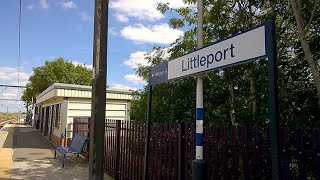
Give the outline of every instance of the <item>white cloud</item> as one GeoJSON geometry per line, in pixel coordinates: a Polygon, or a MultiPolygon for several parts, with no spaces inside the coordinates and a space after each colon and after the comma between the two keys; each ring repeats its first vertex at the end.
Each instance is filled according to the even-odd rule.
{"type": "Polygon", "coordinates": [[[125,38],[133,41],[137,43],[154,43],[165,44],[169,44],[173,42],[178,38],[183,35],[183,31],[170,28],[168,24],[164,24],[149,26],[147,27],[141,24],[137,24],[132,26],[131,25],[126,27],[121,30],[121,35],[125,38]]]}
{"type": "Polygon", "coordinates": [[[80,12],[79,14],[80,18],[82,21],[86,21],[93,22],[93,18],[89,16],[86,12],[80,12]]]}
{"type": "Polygon", "coordinates": [[[76,61],[72,61],[70,62],[76,66],[79,66],[86,67],[86,68],[91,70],[93,66],[94,65],[87,65],[84,63],[83,63],[76,61]]]}
{"type": "Polygon", "coordinates": [[[5,89],[0,89],[0,99],[12,99],[16,100],[21,98],[23,90],[20,87],[19,89],[17,88],[9,87],[5,89]]]}
{"type": "MultiPolygon", "coordinates": [[[[25,86],[30,82],[28,81],[20,81],[19,84],[21,86],[25,86]]],[[[17,86],[18,84],[18,82],[16,81],[7,83],[8,85],[17,86]]]]}
{"type": "Polygon", "coordinates": [[[62,8],[65,9],[73,9],[77,8],[77,4],[76,6],[75,2],[71,1],[67,1],[69,2],[61,2],[59,3],[62,8]]]}
{"type": "MultiPolygon", "coordinates": [[[[129,59],[124,61],[123,64],[124,64],[134,69],[135,69],[141,66],[145,66],[150,65],[150,64],[146,58],[146,56],[147,52],[143,51],[136,51],[138,52],[131,53],[129,59]]],[[[170,56],[169,52],[169,48],[167,48],[163,49],[164,53],[162,54],[162,58],[167,60],[170,56]]],[[[154,56],[156,52],[157,51],[153,51],[152,53],[151,51],[151,56],[154,56]]]]}
{"type": "Polygon", "coordinates": [[[33,10],[35,6],[32,4],[29,5],[25,7],[29,10],[33,10]]]}
{"type": "Polygon", "coordinates": [[[0,74],[1,72],[6,73],[10,73],[18,71],[17,70],[17,68],[7,67],[0,67],[0,74]]]}
{"type": "Polygon", "coordinates": [[[9,93],[4,93],[2,94],[4,98],[17,97],[17,94],[9,93]]]}
{"type": "Polygon", "coordinates": [[[118,16],[122,16],[122,18],[117,18],[120,22],[124,22],[120,20],[131,18],[135,18],[139,20],[144,20],[153,21],[158,20],[164,17],[164,15],[160,12],[156,10],[158,2],[159,3],[165,3],[170,2],[169,7],[174,8],[187,7],[185,6],[189,6],[182,1],[184,0],[114,0],[110,2],[110,8],[115,10],[116,14],[118,14],[118,16]]]}
{"type": "Polygon", "coordinates": [[[125,75],[124,79],[125,77],[126,80],[135,84],[145,84],[145,81],[140,77],[134,74],[127,74],[129,75],[125,75]]]}
{"type": "Polygon", "coordinates": [[[129,21],[129,18],[126,16],[122,14],[116,14],[115,16],[117,20],[121,22],[126,23],[129,21]]]}
{"type": "Polygon", "coordinates": [[[46,9],[49,8],[49,5],[47,0],[40,0],[39,3],[39,4],[42,9],[46,9]]]}
{"type": "Polygon", "coordinates": [[[20,80],[25,80],[29,78],[30,76],[30,74],[23,72],[19,72],[21,73],[16,72],[8,74],[3,73],[5,72],[0,72],[0,80],[9,80],[18,79],[18,75],[20,80]]]}
{"type": "MultiPolygon", "coordinates": [[[[21,111],[22,112],[26,111],[24,104],[21,100],[20,102],[21,97],[23,93],[23,89],[19,88],[11,88],[9,87],[5,89],[4,88],[0,88],[0,112],[7,112],[7,110],[10,112],[17,112],[21,111]]],[[[12,82],[11,82],[7,84],[10,85],[16,85],[12,82]]]]}
{"type": "Polygon", "coordinates": [[[114,9],[115,10],[117,14],[122,15],[125,17],[132,17],[136,18],[140,20],[155,20],[163,18],[163,15],[158,11],[156,11],[155,6],[156,8],[156,3],[152,0],[134,0],[136,1],[130,0],[118,0],[114,1],[110,1],[110,8],[114,9]]]}
{"type": "Polygon", "coordinates": [[[129,87],[129,86],[116,83],[113,83],[110,88],[114,89],[118,89],[133,90],[137,90],[137,88],[129,87]]]}
{"type": "Polygon", "coordinates": [[[132,53],[130,54],[130,58],[128,60],[124,61],[124,64],[130,67],[135,69],[136,68],[141,67],[139,66],[144,66],[148,65],[148,61],[149,60],[145,59],[145,55],[147,52],[142,51],[138,51],[134,53],[132,53]]]}
{"type": "Polygon", "coordinates": [[[30,75],[30,74],[23,72],[20,71],[18,74],[18,68],[6,67],[0,67],[0,80],[11,80],[18,79],[18,75],[19,75],[19,79],[21,80],[25,80],[29,79],[30,75]]]}

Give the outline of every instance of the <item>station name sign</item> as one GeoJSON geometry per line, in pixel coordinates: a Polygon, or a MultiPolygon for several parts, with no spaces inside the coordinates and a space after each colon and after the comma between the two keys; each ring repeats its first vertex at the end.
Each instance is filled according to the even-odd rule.
{"type": "Polygon", "coordinates": [[[150,82],[151,86],[157,84],[171,80],[178,79],[190,75],[199,74],[216,69],[221,68],[227,67],[254,60],[261,58],[266,57],[267,48],[266,41],[267,38],[266,27],[269,24],[265,24],[255,28],[239,34],[230,37],[230,38],[220,41],[216,42],[209,46],[202,48],[178,58],[170,61],[168,61],[151,68],[150,82]]]}

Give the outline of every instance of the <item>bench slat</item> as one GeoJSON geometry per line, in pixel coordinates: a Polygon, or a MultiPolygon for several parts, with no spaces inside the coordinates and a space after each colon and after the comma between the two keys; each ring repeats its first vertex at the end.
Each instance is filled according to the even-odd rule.
{"type": "Polygon", "coordinates": [[[56,150],[64,154],[67,152],[68,152],[68,148],[63,146],[60,146],[56,147],[56,150]]]}
{"type": "Polygon", "coordinates": [[[76,153],[80,153],[82,150],[85,144],[88,139],[88,138],[83,137],[78,135],[75,135],[72,140],[69,150],[70,151],[76,153]]]}

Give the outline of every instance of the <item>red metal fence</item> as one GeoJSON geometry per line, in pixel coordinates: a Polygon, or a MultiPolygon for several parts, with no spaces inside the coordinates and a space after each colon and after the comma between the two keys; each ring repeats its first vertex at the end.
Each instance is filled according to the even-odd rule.
{"type": "MultiPolygon", "coordinates": [[[[254,128],[240,127],[212,126],[205,124],[204,129],[204,157],[206,161],[208,179],[271,179],[270,135],[270,129],[266,128],[252,127],[254,128]]],[[[153,123],[151,127],[150,152],[149,162],[150,166],[148,171],[150,179],[191,179],[192,161],[195,156],[195,126],[188,124],[168,124],[153,123]]],[[[111,176],[120,179],[143,179],[144,158],[145,146],[145,123],[128,121],[106,120],[105,171],[111,176]]],[[[308,131],[301,129],[291,130],[287,128],[281,128],[279,137],[281,150],[279,156],[281,171],[281,175],[280,179],[320,179],[320,129],[315,129],[308,131]]],[[[73,126],[77,126],[76,120],[73,126]]],[[[73,128],[76,132],[77,128],[73,128]]]]}

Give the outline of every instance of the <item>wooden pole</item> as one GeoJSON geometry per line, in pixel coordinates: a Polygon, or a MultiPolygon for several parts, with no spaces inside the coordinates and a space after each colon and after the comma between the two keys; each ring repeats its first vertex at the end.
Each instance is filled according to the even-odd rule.
{"type": "Polygon", "coordinates": [[[108,0],[95,0],[94,30],[93,65],[93,76],[92,91],[90,131],[89,173],[89,180],[100,180],[104,179],[104,147],[105,139],[104,141],[105,129],[105,118],[106,96],[106,77],[107,55],[107,43],[108,21],[108,0]]]}

